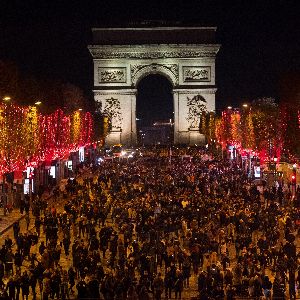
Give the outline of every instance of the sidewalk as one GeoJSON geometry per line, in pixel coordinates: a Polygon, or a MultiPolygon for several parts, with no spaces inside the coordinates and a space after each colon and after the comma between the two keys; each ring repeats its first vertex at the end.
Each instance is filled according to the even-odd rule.
{"type": "MultiPolygon", "coordinates": [[[[21,214],[19,208],[14,208],[12,212],[11,213],[7,213],[5,217],[3,208],[0,208],[0,237],[8,231],[13,225],[16,221],[20,221],[24,219],[26,215],[25,212],[25,210],[23,214],[21,214]]],[[[46,199],[47,202],[50,206],[54,204],[54,199],[50,193],[46,199]]],[[[31,211],[31,207],[30,210],[30,216],[32,219],[31,211]]]]}
{"type": "Polygon", "coordinates": [[[0,237],[7,231],[11,228],[16,221],[19,221],[25,218],[25,212],[22,214],[21,214],[19,209],[15,208],[13,210],[11,213],[7,213],[5,217],[4,215],[3,208],[0,208],[0,237]]]}

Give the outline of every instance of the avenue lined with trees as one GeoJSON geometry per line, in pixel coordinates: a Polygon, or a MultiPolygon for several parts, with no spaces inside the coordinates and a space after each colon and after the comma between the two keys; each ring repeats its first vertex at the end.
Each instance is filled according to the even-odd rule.
{"type": "MultiPolygon", "coordinates": [[[[0,61],[0,65],[2,77],[0,83],[0,98],[5,99],[1,103],[0,117],[1,134],[0,169],[2,174],[23,168],[30,160],[35,164],[42,161],[65,157],[82,146],[89,145],[95,141],[104,140],[110,129],[107,114],[103,118],[97,107],[95,112],[83,112],[83,107],[89,107],[88,100],[80,89],[70,84],[45,81],[23,76],[13,63],[0,61]]],[[[278,161],[298,162],[300,154],[299,138],[300,134],[300,111],[296,101],[290,101],[285,104],[283,100],[278,103],[272,98],[262,98],[243,104],[241,108],[227,107],[219,115],[213,112],[203,112],[200,118],[199,131],[205,135],[206,143],[222,151],[226,151],[229,146],[233,146],[239,155],[256,155],[262,163],[267,162],[276,157],[278,161]]]]}

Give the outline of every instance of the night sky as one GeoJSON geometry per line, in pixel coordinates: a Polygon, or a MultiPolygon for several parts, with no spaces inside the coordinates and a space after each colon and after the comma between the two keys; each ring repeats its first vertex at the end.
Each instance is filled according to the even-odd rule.
{"type": "MultiPolygon", "coordinates": [[[[91,27],[104,26],[121,26],[129,22],[147,20],[163,20],[171,23],[178,22],[179,26],[189,25],[218,26],[217,40],[222,46],[217,57],[216,66],[216,74],[218,91],[216,97],[218,109],[228,105],[237,105],[241,102],[264,96],[279,97],[281,83],[286,78],[300,75],[300,25],[299,10],[296,5],[297,1],[284,0],[280,1],[235,1],[233,5],[226,5],[227,1],[215,1],[211,0],[203,1],[145,1],[72,1],[68,2],[60,1],[5,1],[1,0],[0,5],[0,60],[10,60],[15,62],[25,74],[31,74],[39,78],[52,78],[72,83],[82,88],[88,96],[92,98],[91,92],[93,83],[92,60],[86,46],[91,43],[91,27]]],[[[156,79],[150,79],[143,92],[147,97],[156,79]]],[[[168,82],[162,89],[168,91],[168,82]]]]}

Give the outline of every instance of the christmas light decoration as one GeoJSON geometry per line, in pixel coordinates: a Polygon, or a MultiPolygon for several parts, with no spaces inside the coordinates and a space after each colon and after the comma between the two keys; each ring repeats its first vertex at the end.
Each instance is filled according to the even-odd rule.
{"type": "Polygon", "coordinates": [[[230,125],[231,133],[231,141],[229,141],[231,145],[234,145],[236,149],[240,149],[241,147],[241,140],[240,115],[239,111],[235,111],[230,114],[230,119],[231,127],[230,125]]]}
{"type": "Polygon", "coordinates": [[[248,114],[243,114],[241,119],[242,133],[242,147],[245,149],[254,149],[255,147],[255,141],[254,128],[252,118],[251,108],[247,113],[248,114]]]}
{"type": "Polygon", "coordinates": [[[75,112],[72,116],[66,116],[60,108],[50,115],[43,115],[38,112],[36,107],[23,107],[10,103],[4,103],[0,105],[0,175],[17,170],[24,170],[26,166],[37,166],[39,162],[67,158],[71,152],[77,151],[80,147],[84,147],[93,143],[93,119],[90,113],[75,112]]]}
{"type": "MultiPolygon", "coordinates": [[[[241,153],[248,152],[259,156],[261,162],[263,163],[270,160],[275,157],[280,160],[282,150],[285,143],[285,135],[287,128],[287,121],[288,117],[286,111],[278,108],[278,105],[270,98],[264,98],[253,102],[250,108],[245,106],[246,110],[242,110],[242,112],[231,107],[223,111],[221,117],[218,117],[215,121],[215,134],[217,141],[221,146],[224,151],[229,145],[233,146],[241,153]]],[[[298,114],[298,121],[300,125],[300,117],[298,114]]]]}

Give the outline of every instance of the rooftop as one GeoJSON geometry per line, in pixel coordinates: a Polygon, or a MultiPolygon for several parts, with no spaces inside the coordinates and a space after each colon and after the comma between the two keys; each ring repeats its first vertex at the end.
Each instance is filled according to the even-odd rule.
{"type": "Polygon", "coordinates": [[[160,27],[141,27],[97,28],[92,28],[93,38],[93,45],[132,45],[155,44],[215,44],[215,37],[216,27],[160,27]]]}

